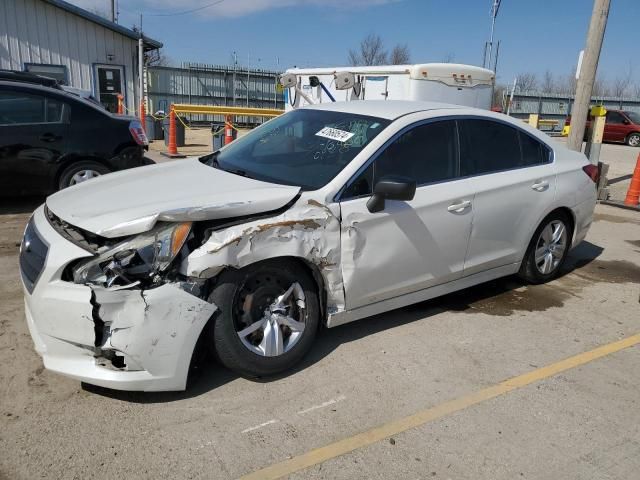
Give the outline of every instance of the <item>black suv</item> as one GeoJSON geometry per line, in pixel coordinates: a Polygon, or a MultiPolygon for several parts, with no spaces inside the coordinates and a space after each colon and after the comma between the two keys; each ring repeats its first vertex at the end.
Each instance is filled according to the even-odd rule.
{"type": "Polygon", "coordinates": [[[46,194],[112,171],[145,165],[144,152],[148,145],[148,140],[137,118],[114,115],[94,103],[64,90],[52,79],[22,72],[0,71],[0,195],[33,194],[46,194]]]}

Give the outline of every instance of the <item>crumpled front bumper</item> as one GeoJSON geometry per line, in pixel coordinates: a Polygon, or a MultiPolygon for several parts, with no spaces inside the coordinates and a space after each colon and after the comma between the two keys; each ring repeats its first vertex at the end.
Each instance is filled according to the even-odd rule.
{"type": "Polygon", "coordinates": [[[49,223],[41,206],[34,214],[32,221],[38,234],[48,246],[45,263],[31,294],[25,286],[25,312],[30,333],[47,369],[88,383],[114,389],[154,391],[185,390],[191,358],[198,338],[207,322],[217,307],[183,290],[179,284],[169,283],[153,289],[111,289],[75,284],[61,279],[64,268],[75,259],[90,256],[88,252],[63,238],[49,223]]]}

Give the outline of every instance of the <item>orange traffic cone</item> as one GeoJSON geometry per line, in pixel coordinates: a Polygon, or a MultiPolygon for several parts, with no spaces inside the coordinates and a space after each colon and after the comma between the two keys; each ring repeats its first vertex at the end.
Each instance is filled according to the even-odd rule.
{"type": "Polygon", "coordinates": [[[168,152],[171,155],[178,155],[177,145],[177,141],[176,136],[177,136],[176,123],[176,115],[173,104],[170,107],[169,131],[168,152]]]}
{"type": "Polygon", "coordinates": [[[226,115],[228,116],[225,116],[225,137],[224,141],[225,145],[229,144],[230,143],[234,140],[234,135],[232,123],[230,115],[226,115]]]}
{"type": "Polygon", "coordinates": [[[624,203],[625,205],[634,207],[639,205],[640,197],[640,155],[639,153],[637,160],[635,168],[624,203]]]}

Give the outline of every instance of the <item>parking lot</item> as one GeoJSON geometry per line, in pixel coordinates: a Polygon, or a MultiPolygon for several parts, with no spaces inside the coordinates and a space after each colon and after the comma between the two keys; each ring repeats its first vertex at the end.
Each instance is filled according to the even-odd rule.
{"type": "MultiPolygon", "coordinates": [[[[212,361],[206,364],[204,374],[184,393],[149,394],[118,392],[87,386],[44,370],[25,325],[17,258],[21,235],[30,213],[41,199],[5,202],[0,209],[0,443],[0,478],[89,478],[118,477],[161,478],[236,478],[256,471],[254,478],[382,478],[633,478],[640,466],[640,431],[636,420],[639,394],[636,371],[640,368],[640,303],[640,213],[599,205],[588,239],[572,252],[562,277],[548,285],[528,286],[511,277],[323,332],[301,367],[280,378],[256,382],[239,378],[212,361]]],[[[602,154],[614,165],[623,147],[605,145],[602,154]]]]}

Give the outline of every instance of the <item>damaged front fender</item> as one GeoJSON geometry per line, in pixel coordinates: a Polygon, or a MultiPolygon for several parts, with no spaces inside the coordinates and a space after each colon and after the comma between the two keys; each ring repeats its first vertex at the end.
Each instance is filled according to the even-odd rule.
{"type": "Polygon", "coordinates": [[[340,222],[337,214],[328,207],[314,200],[301,197],[295,205],[283,213],[274,217],[264,218],[212,232],[202,246],[191,253],[181,266],[181,273],[189,277],[212,278],[228,267],[241,268],[256,262],[279,257],[294,257],[303,259],[316,266],[322,276],[327,295],[327,311],[332,312],[344,310],[344,294],[340,264],[340,222]]]}

